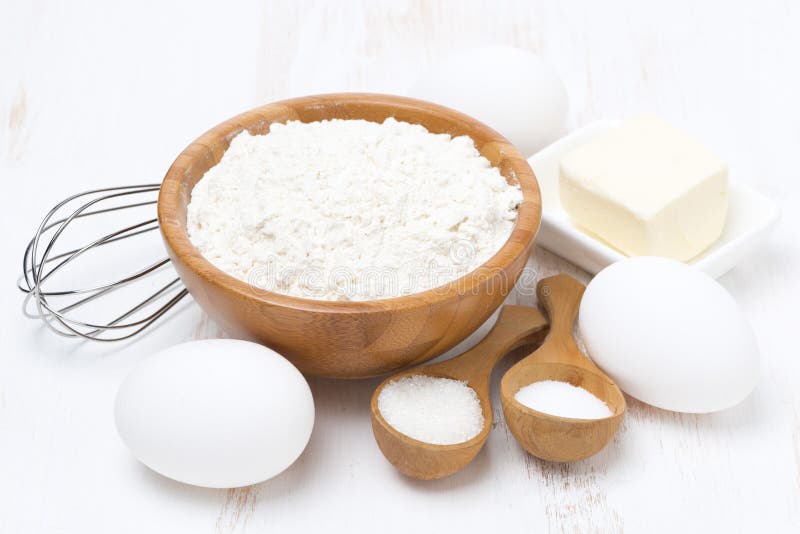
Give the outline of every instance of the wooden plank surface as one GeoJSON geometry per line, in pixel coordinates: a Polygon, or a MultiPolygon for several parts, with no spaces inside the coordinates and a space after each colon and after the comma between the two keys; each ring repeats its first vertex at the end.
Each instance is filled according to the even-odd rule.
{"type": "MultiPolygon", "coordinates": [[[[800,139],[800,76],[798,67],[800,4],[792,1],[736,2],[530,2],[255,2],[129,3],[2,0],[0,4],[0,171],[6,201],[0,213],[3,243],[0,372],[0,533],[206,532],[210,533],[306,531],[315,526],[337,531],[433,532],[489,529],[540,532],[796,532],[800,530],[800,365],[793,333],[800,287],[800,182],[795,161],[800,139]],[[192,302],[137,342],[108,346],[73,343],[54,336],[20,314],[21,295],[14,287],[23,247],[46,208],[68,194],[100,185],[158,181],[179,151],[210,126],[242,110],[280,98],[326,91],[363,90],[404,93],[420,70],[447,53],[472,45],[510,43],[539,53],[559,70],[571,97],[571,126],[651,110],[696,135],[728,160],[733,178],[755,186],[782,206],[783,220],[757,254],[721,279],[751,319],[762,350],[762,376],[756,392],[739,407],[714,415],[681,415],[654,409],[632,400],[622,428],[612,445],[594,458],[571,465],[546,464],[523,453],[505,427],[495,398],[496,426],[485,449],[469,469],[442,481],[423,483],[402,478],[384,460],[373,441],[369,424],[369,397],[378,381],[344,382],[311,379],[318,414],[311,444],[298,462],[280,477],[255,487],[226,491],[190,488],[155,475],[132,459],[118,440],[112,422],[112,404],[116,388],[131,366],[153,351],[184,340],[222,335],[192,302]]],[[[557,257],[539,249],[530,265],[541,276],[563,272],[589,278],[557,257]]],[[[532,296],[517,296],[512,300],[532,305],[532,296]]]]}

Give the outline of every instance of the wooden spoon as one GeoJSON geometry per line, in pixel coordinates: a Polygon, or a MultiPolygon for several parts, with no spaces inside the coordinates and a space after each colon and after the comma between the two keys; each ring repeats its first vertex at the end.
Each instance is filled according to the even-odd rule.
{"type": "Polygon", "coordinates": [[[378,386],[371,399],[371,419],[374,436],[380,449],[388,460],[402,473],[413,478],[427,480],[440,478],[453,474],[467,465],[477,454],[484,444],[492,427],[493,417],[489,386],[492,370],[501,357],[518,347],[542,341],[548,322],[536,308],[513,306],[503,306],[494,327],[481,342],[471,349],[456,357],[440,363],[411,369],[389,377],[378,386]],[[448,378],[464,381],[475,390],[480,400],[484,421],[483,428],[477,436],[465,442],[448,445],[432,444],[412,438],[398,431],[383,418],[378,407],[378,399],[381,391],[390,382],[414,375],[423,375],[448,378]]]}
{"type": "Polygon", "coordinates": [[[561,462],[576,461],[590,456],[601,450],[612,438],[619,426],[626,407],[624,396],[614,382],[589,360],[578,348],[573,338],[572,330],[585,287],[573,278],[563,274],[541,280],[537,286],[537,294],[549,317],[551,325],[549,334],[540,348],[511,367],[501,380],[501,401],[507,425],[518,442],[530,453],[545,460],[561,462]],[[518,402],[514,397],[519,389],[534,382],[545,380],[563,381],[584,388],[605,402],[613,415],[603,419],[579,419],[555,416],[534,410],[518,402]]]}

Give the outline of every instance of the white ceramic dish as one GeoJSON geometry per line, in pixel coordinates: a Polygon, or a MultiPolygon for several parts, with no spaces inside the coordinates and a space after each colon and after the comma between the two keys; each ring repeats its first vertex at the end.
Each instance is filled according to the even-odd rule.
{"type": "MultiPolygon", "coordinates": [[[[587,142],[620,122],[616,120],[604,120],[590,124],[571,133],[543,149],[528,159],[540,185],[543,206],[542,221],[537,237],[537,244],[570,261],[594,275],[608,265],[626,257],[623,253],[587,234],[572,224],[568,216],[561,207],[558,189],[558,169],[561,158],[571,149],[587,142]]],[[[715,278],[720,277],[740,261],[762,241],[779,217],[779,210],[773,202],[749,186],[731,181],[729,187],[729,207],[726,221],[721,238],[701,255],[688,262],[715,278]]]]}

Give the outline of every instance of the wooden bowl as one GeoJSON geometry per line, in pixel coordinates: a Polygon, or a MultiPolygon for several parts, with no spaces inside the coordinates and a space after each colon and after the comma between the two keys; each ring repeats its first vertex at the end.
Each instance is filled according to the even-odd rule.
{"type": "Polygon", "coordinates": [[[422,101],[389,95],[346,93],[295,98],[260,107],[226,121],[203,134],[179,155],[164,178],[158,201],[158,216],[162,236],[173,264],[190,293],[211,318],[232,335],[267,345],[291,360],[303,373],[329,377],[355,378],[380,375],[408,365],[424,362],[453,347],[480,326],[502,302],[519,276],[529,256],[541,216],[541,202],[537,181],[525,158],[501,135],[474,119],[450,109],[422,101]],[[512,234],[502,248],[479,269],[446,286],[407,296],[366,302],[321,301],[283,295],[256,288],[221,271],[204,258],[189,240],[185,221],[193,187],[211,167],[218,163],[233,137],[245,129],[254,134],[267,134],[271,123],[293,120],[308,122],[336,118],[381,122],[388,117],[425,126],[430,132],[471,136],[482,155],[498,168],[508,182],[521,185],[523,198],[512,234]]]}

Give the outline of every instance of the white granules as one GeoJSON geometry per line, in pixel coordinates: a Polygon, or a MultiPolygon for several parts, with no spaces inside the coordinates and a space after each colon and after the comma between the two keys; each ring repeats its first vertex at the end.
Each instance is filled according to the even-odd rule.
{"type": "Polygon", "coordinates": [[[562,381],[546,380],[535,382],[522,388],[515,394],[515,399],[522,404],[534,410],[556,416],[583,419],[602,419],[613,415],[606,403],[585,389],[562,381]]]}
{"type": "Polygon", "coordinates": [[[424,127],[390,119],[380,124],[361,120],[336,120],[308,123],[295,121],[271,125],[269,134],[254,136],[244,131],[233,140],[222,158],[194,187],[188,210],[188,234],[194,245],[218,268],[261,289],[318,300],[372,300],[414,293],[441,286],[477,268],[495,254],[510,236],[522,194],[517,186],[509,186],[497,169],[478,153],[471,138],[429,133],[424,127]]]}
{"type": "Polygon", "coordinates": [[[378,408],[384,419],[393,427],[405,435],[424,442],[443,445],[461,443],[471,439],[480,433],[483,428],[484,420],[479,399],[475,391],[464,382],[452,379],[433,377],[422,375],[415,375],[393,381],[383,387],[378,398],[378,408]]]}

